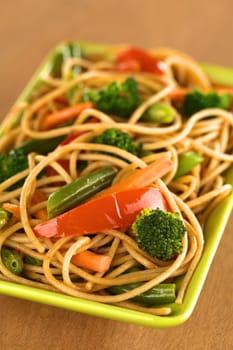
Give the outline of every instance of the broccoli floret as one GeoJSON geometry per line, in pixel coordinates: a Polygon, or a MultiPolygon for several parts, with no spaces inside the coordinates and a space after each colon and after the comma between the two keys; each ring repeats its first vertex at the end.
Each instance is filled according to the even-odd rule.
{"type": "Polygon", "coordinates": [[[141,100],[139,96],[138,85],[137,81],[133,78],[130,77],[123,82],[113,82],[108,85],[103,89],[98,91],[94,90],[90,90],[85,93],[83,97],[84,101],[91,101],[95,104],[98,109],[106,113],[115,115],[126,118],[138,107],[141,102],[141,100]]]}
{"type": "Polygon", "coordinates": [[[182,252],[182,239],[186,231],[183,221],[179,217],[178,213],[165,212],[158,208],[156,209],[143,209],[136,219],[132,226],[132,229],[139,247],[153,257],[158,258],[165,261],[172,258],[178,254],[182,252]]]}
{"type": "Polygon", "coordinates": [[[104,144],[114,146],[138,156],[141,152],[142,148],[142,144],[138,143],[139,144],[135,143],[128,133],[122,131],[117,129],[111,128],[110,129],[106,129],[103,133],[93,138],[92,141],[93,143],[104,144]]]}
{"type": "Polygon", "coordinates": [[[214,108],[229,109],[231,104],[232,99],[230,94],[226,93],[220,95],[213,91],[205,93],[202,92],[197,89],[196,89],[186,95],[184,99],[182,108],[184,116],[188,117],[197,112],[203,109],[210,108],[214,108]]]}
{"type": "MultiPolygon", "coordinates": [[[[0,183],[4,182],[4,181],[22,171],[28,168],[28,162],[27,155],[22,151],[18,149],[13,149],[15,150],[11,150],[8,154],[0,155],[0,183]]],[[[24,178],[8,188],[8,190],[12,190],[21,187],[24,181],[24,178]]]]}

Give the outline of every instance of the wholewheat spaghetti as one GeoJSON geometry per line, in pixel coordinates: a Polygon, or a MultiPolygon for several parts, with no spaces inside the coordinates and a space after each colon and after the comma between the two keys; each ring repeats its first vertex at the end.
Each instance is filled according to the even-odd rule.
{"type": "MultiPolygon", "coordinates": [[[[233,159],[232,151],[233,123],[232,111],[219,108],[206,108],[195,113],[187,119],[182,114],[182,110],[174,97],[175,92],[184,89],[187,93],[197,87],[205,92],[216,88],[194,60],[182,53],[168,49],[157,49],[150,52],[151,57],[156,57],[161,65],[162,74],[137,68],[120,69],[116,62],[115,57],[128,47],[113,47],[108,49],[111,55],[101,57],[89,54],[81,58],[75,57],[65,60],[62,65],[59,76],[54,76],[51,72],[41,77],[42,86],[36,88],[27,100],[16,104],[2,124],[2,135],[0,139],[0,150],[2,154],[18,147],[26,141],[34,139],[46,140],[53,137],[70,135],[75,133],[76,137],[66,145],[60,145],[50,152],[44,155],[39,152],[28,152],[28,168],[0,183],[0,204],[10,203],[19,207],[20,218],[13,215],[8,223],[0,231],[0,246],[16,250],[22,257],[26,255],[42,261],[40,267],[25,262],[22,275],[17,275],[8,270],[0,258],[0,278],[22,284],[59,292],[94,301],[113,304],[159,315],[172,313],[171,307],[163,306],[147,308],[132,301],[134,297],[149,290],[160,283],[170,281],[179,276],[184,276],[176,298],[176,303],[181,304],[191,277],[201,257],[204,246],[203,231],[207,217],[216,205],[230,193],[231,185],[225,184],[223,173],[232,165],[233,159]],[[118,171],[112,185],[119,183],[138,170],[144,168],[163,157],[167,157],[173,162],[173,168],[161,178],[149,185],[160,189],[172,212],[178,212],[186,228],[186,232],[182,240],[182,252],[168,261],[153,258],[139,247],[129,227],[124,230],[110,229],[83,236],[72,236],[53,238],[36,236],[34,227],[44,221],[37,214],[46,210],[48,196],[66,184],[72,183],[76,178],[107,166],[114,166],[118,171]],[[121,82],[132,76],[137,82],[141,101],[127,119],[101,111],[94,104],[82,110],[73,118],[72,123],[62,124],[48,129],[41,127],[47,115],[61,111],[70,105],[80,104],[87,89],[99,91],[114,81],[121,82]],[[142,145],[144,154],[140,156],[110,145],[92,143],[93,138],[111,128],[129,133],[135,142],[142,145]],[[77,266],[71,261],[73,256],[86,250],[109,256],[112,264],[107,272],[95,272],[90,269],[77,266]],[[174,120],[168,124],[142,121],[142,115],[153,105],[160,102],[172,104],[175,112],[174,120]],[[186,152],[198,152],[203,158],[203,162],[181,177],[175,177],[179,161],[179,156],[186,152]],[[141,283],[131,291],[115,295],[110,294],[107,288],[132,283],[141,283]],[[80,71],[68,81],[65,77],[77,67],[80,71]],[[10,190],[11,186],[24,179],[24,183],[18,188],[10,190]],[[42,193],[41,200],[32,200],[37,190],[42,193]],[[85,167],[79,171],[76,165],[85,162],[85,167]],[[140,271],[130,271],[135,266],[140,267],[140,271]],[[46,175],[47,168],[52,169],[52,174],[46,175]],[[73,91],[71,100],[68,99],[68,94],[73,91]],[[95,122],[89,122],[90,118],[94,118],[95,122]]],[[[90,220],[95,221],[94,213],[90,213],[90,220]]]]}

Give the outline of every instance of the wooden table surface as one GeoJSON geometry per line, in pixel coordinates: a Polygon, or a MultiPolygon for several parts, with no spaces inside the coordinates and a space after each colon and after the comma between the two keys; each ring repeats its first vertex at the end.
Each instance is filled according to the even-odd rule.
{"type": "MultiPolygon", "coordinates": [[[[53,46],[66,39],[81,40],[109,43],[130,43],[137,46],[151,47],[168,46],[183,50],[199,60],[226,65],[233,67],[233,48],[232,44],[233,28],[232,14],[233,4],[231,0],[212,0],[178,1],[128,0],[124,1],[102,0],[66,0],[34,1],[18,0],[14,1],[1,2],[0,17],[0,119],[4,116],[42,59],[53,46]]],[[[47,349],[72,349],[86,350],[99,349],[194,349],[229,350],[233,348],[233,284],[232,280],[233,262],[232,245],[233,217],[231,217],[206,281],[205,286],[192,316],[184,325],[171,329],[155,329],[99,318],[5,296],[0,296],[1,319],[0,326],[0,349],[5,350],[28,349],[32,350],[47,349]]]]}

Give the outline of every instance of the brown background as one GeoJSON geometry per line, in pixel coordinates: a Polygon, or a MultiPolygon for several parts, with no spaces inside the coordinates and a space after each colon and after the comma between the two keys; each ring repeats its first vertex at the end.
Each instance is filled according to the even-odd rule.
{"type": "MultiPolygon", "coordinates": [[[[233,4],[232,0],[160,1],[146,0],[142,1],[134,0],[115,1],[109,0],[66,0],[51,1],[43,0],[37,1],[16,0],[1,2],[0,11],[0,120],[4,116],[40,62],[52,47],[64,40],[85,40],[108,43],[128,43],[145,47],[169,46],[185,51],[201,61],[216,63],[233,67],[233,47],[232,43],[233,29],[232,15],[233,11],[233,4]]],[[[185,324],[173,329],[153,329],[94,317],[4,296],[0,296],[1,319],[0,324],[0,349],[6,350],[25,349],[35,350],[40,349],[77,349],[81,350],[106,349],[198,349],[225,350],[232,349],[233,339],[233,285],[232,278],[233,264],[232,249],[233,243],[232,238],[233,218],[231,218],[210,271],[203,291],[192,317],[185,324]]]]}

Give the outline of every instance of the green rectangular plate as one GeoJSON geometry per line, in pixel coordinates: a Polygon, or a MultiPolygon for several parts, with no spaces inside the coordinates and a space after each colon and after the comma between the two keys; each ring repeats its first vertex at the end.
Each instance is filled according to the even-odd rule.
{"type": "MultiPolygon", "coordinates": [[[[191,316],[202,289],[209,270],[233,208],[233,193],[221,202],[221,203],[211,214],[207,222],[205,230],[205,246],[203,254],[199,264],[190,282],[186,292],[183,304],[179,305],[171,304],[172,314],[168,316],[157,316],[149,314],[100,303],[85,300],[62,294],[38,289],[9,282],[4,281],[0,281],[0,293],[11,296],[45,304],[88,314],[120,321],[132,323],[150,327],[159,327],[163,328],[176,326],[183,323],[191,316]]],[[[35,74],[17,101],[22,101],[28,98],[32,90],[36,85],[40,77],[50,71],[52,67],[54,56],[63,48],[64,42],[53,50],[35,74]]],[[[203,63],[202,67],[214,82],[230,86],[233,86],[233,69],[230,69],[203,63]]],[[[233,185],[233,167],[226,175],[227,182],[233,185]]],[[[98,51],[107,50],[106,46],[96,44],[94,48],[98,51]]],[[[86,47],[93,44],[85,43],[80,43],[86,47]]]]}

